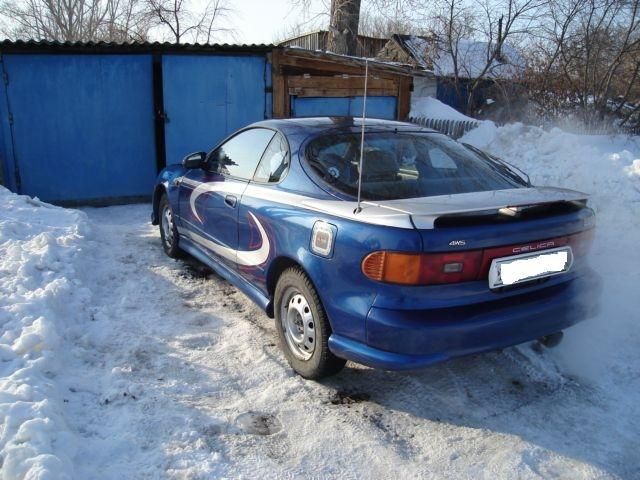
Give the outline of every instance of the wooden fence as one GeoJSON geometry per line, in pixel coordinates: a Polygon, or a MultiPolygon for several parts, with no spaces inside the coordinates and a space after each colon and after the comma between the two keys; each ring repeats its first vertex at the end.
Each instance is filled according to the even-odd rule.
{"type": "Polygon", "coordinates": [[[466,133],[474,129],[479,126],[480,122],[471,120],[467,121],[454,120],[438,119],[419,117],[409,117],[409,121],[416,124],[439,131],[455,139],[462,137],[466,133]]]}

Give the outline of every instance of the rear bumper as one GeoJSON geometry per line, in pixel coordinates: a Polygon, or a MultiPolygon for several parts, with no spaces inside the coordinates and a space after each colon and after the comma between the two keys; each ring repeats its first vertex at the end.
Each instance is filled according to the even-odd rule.
{"type": "Polygon", "coordinates": [[[600,278],[592,271],[589,275],[526,294],[478,304],[427,310],[395,310],[371,307],[366,322],[367,344],[334,333],[329,340],[329,348],[337,356],[376,368],[395,370],[410,370],[425,367],[448,359],[501,348],[529,341],[564,329],[578,322],[593,316],[598,313],[598,301],[602,287],[600,278]]]}

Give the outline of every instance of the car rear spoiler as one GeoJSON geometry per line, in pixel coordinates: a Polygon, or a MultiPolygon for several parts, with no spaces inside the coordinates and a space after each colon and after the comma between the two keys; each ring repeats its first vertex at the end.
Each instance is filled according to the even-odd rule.
{"type": "Polygon", "coordinates": [[[561,202],[569,202],[585,205],[589,197],[586,193],[565,189],[549,187],[531,187],[481,192],[381,201],[365,201],[361,202],[362,212],[354,214],[358,202],[337,200],[309,200],[301,202],[303,207],[341,217],[367,223],[404,228],[433,229],[437,219],[444,216],[465,215],[476,212],[486,212],[501,213],[505,215],[517,215],[519,211],[528,207],[561,202]]]}
{"type": "Polygon", "coordinates": [[[383,203],[388,207],[399,208],[409,212],[414,225],[418,229],[432,229],[439,218],[445,216],[467,215],[475,213],[500,214],[508,216],[517,216],[528,208],[559,203],[572,203],[578,205],[586,205],[589,195],[585,193],[566,189],[547,187],[531,187],[492,191],[429,197],[417,199],[397,200],[383,203]]]}

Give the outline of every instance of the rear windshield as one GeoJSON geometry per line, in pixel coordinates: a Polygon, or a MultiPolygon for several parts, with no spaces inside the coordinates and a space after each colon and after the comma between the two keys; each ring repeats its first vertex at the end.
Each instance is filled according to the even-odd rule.
{"type": "MultiPolygon", "coordinates": [[[[434,133],[408,133],[373,132],[365,134],[362,180],[362,198],[368,200],[387,200],[486,191],[521,187],[524,183],[504,165],[472,151],[461,144],[443,135],[434,133]]],[[[315,172],[326,184],[348,195],[356,196],[359,170],[360,135],[355,133],[339,133],[321,136],[311,141],[307,147],[306,160],[315,172]]]]}

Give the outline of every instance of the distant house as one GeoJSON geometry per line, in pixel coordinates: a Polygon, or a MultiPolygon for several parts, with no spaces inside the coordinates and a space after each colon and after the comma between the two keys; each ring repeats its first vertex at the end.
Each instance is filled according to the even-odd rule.
{"type": "MultiPolygon", "coordinates": [[[[468,83],[482,76],[483,85],[476,93],[475,104],[479,106],[483,104],[493,96],[498,96],[494,88],[496,82],[511,83],[517,81],[524,67],[524,60],[517,50],[505,43],[496,58],[487,66],[488,59],[492,48],[488,42],[465,39],[460,39],[457,46],[457,76],[462,88],[459,96],[452,81],[456,76],[455,65],[449,48],[437,35],[424,36],[394,34],[378,54],[378,59],[412,65],[415,68],[433,72],[437,80],[436,85],[429,90],[429,95],[459,110],[464,110],[466,106],[468,83]]],[[[420,82],[415,82],[414,91],[420,82]]]]}
{"type": "MultiPolygon", "coordinates": [[[[418,68],[433,71],[438,77],[449,77],[455,75],[454,64],[449,47],[437,35],[425,36],[406,35],[394,34],[378,54],[379,58],[413,65],[418,68]]],[[[485,71],[491,47],[488,42],[465,39],[460,39],[457,46],[458,64],[458,76],[462,78],[473,79],[481,77],[497,79],[512,80],[518,77],[524,66],[524,58],[511,46],[505,43],[501,50],[485,71]]]]}

